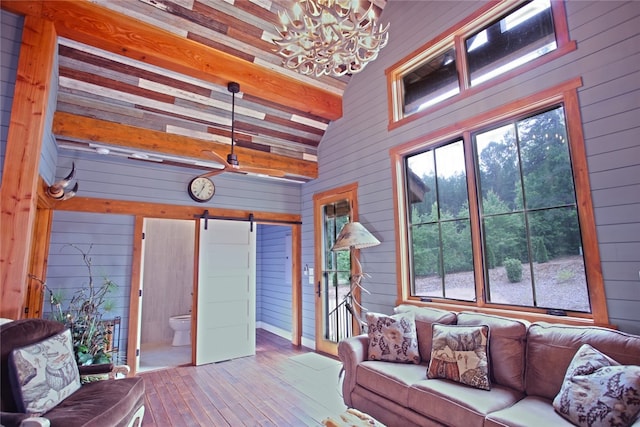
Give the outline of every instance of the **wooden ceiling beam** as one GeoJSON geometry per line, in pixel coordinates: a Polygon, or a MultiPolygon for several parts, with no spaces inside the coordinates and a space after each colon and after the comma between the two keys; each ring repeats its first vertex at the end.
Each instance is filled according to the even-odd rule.
{"type": "Polygon", "coordinates": [[[288,77],[266,67],[249,62],[169,32],[84,0],[26,0],[17,2],[2,2],[2,8],[19,14],[36,16],[53,22],[58,35],[124,56],[225,86],[230,81],[239,82],[243,92],[255,96],[330,120],[336,120],[342,116],[342,96],[288,77]]]}
{"type": "MultiPolygon", "coordinates": [[[[202,140],[180,135],[166,133],[68,113],[59,111],[55,113],[52,128],[53,134],[59,137],[82,141],[87,141],[148,152],[153,152],[173,156],[191,158],[211,162],[216,160],[206,155],[203,150],[215,151],[219,155],[225,159],[230,150],[230,145],[202,140]]],[[[280,170],[292,176],[298,176],[314,180],[318,175],[317,163],[249,149],[241,147],[235,147],[234,151],[242,165],[256,167],[280,170]]]]}

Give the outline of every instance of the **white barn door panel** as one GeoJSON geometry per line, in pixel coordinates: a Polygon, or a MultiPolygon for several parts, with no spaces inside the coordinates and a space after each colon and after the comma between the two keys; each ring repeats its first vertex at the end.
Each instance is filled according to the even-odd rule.
{"type": "Polygon", "coordinates": [[[256,270],[256,232],[250,230],[251,223],[242,221],[208,220],[207,230],[204,229],[205,221],[201,219],[200,226],[196,351],[196,365],[212,363],[255,354],[256,270]]]}

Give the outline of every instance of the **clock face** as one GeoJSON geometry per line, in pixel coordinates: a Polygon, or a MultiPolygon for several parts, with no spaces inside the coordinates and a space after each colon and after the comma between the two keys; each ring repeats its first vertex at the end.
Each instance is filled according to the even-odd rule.
{"type": "Polygon", "coordinates": [[[194,200],[198,202],[205,202],[210,200],[213,196],[215,192],[215,187],[213,182],[209,178],[205,177],[196,177],[189,183],[188,188],[188,193],[190,197],[194,200]]]}

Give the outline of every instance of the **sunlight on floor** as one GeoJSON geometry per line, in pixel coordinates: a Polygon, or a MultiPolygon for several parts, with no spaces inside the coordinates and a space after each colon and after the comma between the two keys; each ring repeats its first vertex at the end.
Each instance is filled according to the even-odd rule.
{"type": "Polygon", "coordinates": [[[342,397],[341,383],[339,376],[342,366],[340,362],[334,359],[315,353],[306,353],[306,354],[290,357],[289,360],[296,362],[288,368],[287,375],[296,379],[293,383],[293,387],[305,395],[320,403],[327,408],[334,408],[334,413],[338,414],[346,409],[342,397]]]}

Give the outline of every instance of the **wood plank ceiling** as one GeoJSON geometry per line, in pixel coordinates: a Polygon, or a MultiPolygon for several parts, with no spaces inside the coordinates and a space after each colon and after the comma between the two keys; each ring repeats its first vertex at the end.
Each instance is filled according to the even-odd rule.
{"type": "MultiPolygon", "coordinates": [[[[134,0],[50,1],[34,0],[19,2],[2,2],[2,7],[21,13],[37,14],[55,22],[58,35],[58,95],[53,131],[61,150],[81,150],[128,157],[133,159],[185,165],[194,168],[194,174],[199,174],[217,164],[207,150],[212,150],[224,157],[230,151],[231,93],[226,89],[229,81],[240,82],[240,93],[236,94],[235,129],[238,159],[242,165],[283,170],[288,179],[304,182],[317,177],[317,149],[328,124],[342,115],[342,95],[350,77],[308,77],[283,67],[271,41],[277,34],[278,12],[291,9],[294,0],[134,0]]],[[[375,0],[374,6],[379,15],[387,0],[375,0]]]]}

